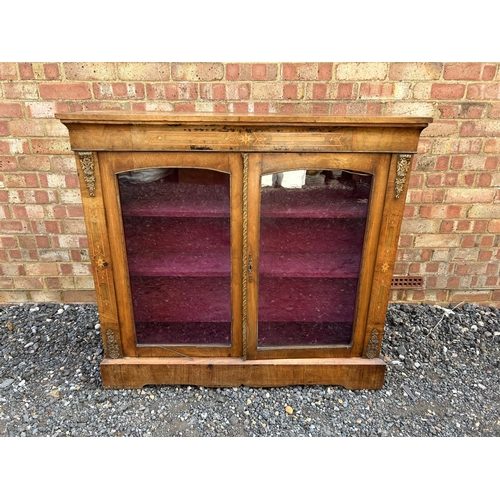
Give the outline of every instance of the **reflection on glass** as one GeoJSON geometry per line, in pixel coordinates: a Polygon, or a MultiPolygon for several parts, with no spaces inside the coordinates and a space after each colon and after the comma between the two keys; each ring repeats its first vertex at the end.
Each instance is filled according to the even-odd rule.
{"type": "Polygon", "coordinates": [[[231,344],[230,221],[229,174],[204,169],[178,168],[158,168],[123,173],[118,175],[125,241],[137,340],[137,344],[171,344],[182,345],[231,344]]]}
{"type": "Polygon", "coordinates": [[[372,175],[353,174],[345,171],[308,171],[302,170],[262,176],[261,201],[258,322],[258,343],[259,347],[302,345],[346,345],[351,342],[353,328],[357,290],[372,175]]]}

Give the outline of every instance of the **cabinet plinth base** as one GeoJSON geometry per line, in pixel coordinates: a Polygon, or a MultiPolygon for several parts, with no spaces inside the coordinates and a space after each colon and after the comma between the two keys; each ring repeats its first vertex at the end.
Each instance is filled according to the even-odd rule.
{"type": "Polygon", "coordinates": [[[134,389],[149,385],[189,385],[209,387],[235,387],[240,386],[265,387],[275,387],[293,385],[339,385],[351,390],[360,389],[379,389],[383,387],[386,364],[380,359],[348,358],[322,359],[288,359],[244,361],[236,358],[149,358],[104,359],[100,364],[103,386],[109,389],[134,389]]]}

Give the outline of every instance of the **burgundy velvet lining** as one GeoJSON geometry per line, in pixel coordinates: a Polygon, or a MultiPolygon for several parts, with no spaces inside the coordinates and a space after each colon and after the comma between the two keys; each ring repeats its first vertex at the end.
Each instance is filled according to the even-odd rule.
{"type": "Polygon", "coordinates": [[[352,336],[352,323],[339,323],[285,322],[259,322],[258,331],[258,345],[262,347],[278,346],[305,345],[346,345],[350,344],[352,336]]]}
{"type": "Polygon", "coordinates": [[[199,345],[218,344],[230,345],[231,341],[231,322],[220,322],[216,323],[202,322],[198,323],[190,322],[178,322],[174,323],[162,322],[136,322],[136,338],[138,344],[195,344],[199,345]]]}
{"type": "Polygon", "coordinates": [[[134,312],[136,322],[152,321],[158,322],[231,322],[231,285],[229,277],[142,277],[132,276],[130,281],[134,312]]]}
{"type": "Polygon", "coordinates": [[[203,185],[183,183],[169,182],[168,178],[146,184],[131,184],[124,182],[120,184],[122,214],[130,216],[177,217],[229,217],[230,211],[229,186],[217,185],[203,185]]]}
{"type": "Polygon", "coordinates": [[[322,187],[304,187],[300,189],[270,188],[272,187],[262,188],[261,195],[261,218],[365,218],[367,213],[367,198],[366,189],[364,194],[324,186],[322,187]]]}
{"type": "Polygon", "coordinates": [[[266,322],[272,321],[279,322],[353,322],[357,283],[357,279],[331,279],[275,278],[269,278],[261,277],[259,281],[259,321],[266,322]]]}
{"type": "MultiPolygon", "coordinates": [[[[121,202],[138,344],[231,344],[231,294],[230,201],[228,185],[208,185],[172,182],[176,175],[148,184],[134,184],[120,183],[121,202]]],[[[258,346],[349,344],[351,340],[358,279],[368,203],[366,188],[363,193],[330,187],[290,190],[279,188],[262,188],[261,241],[259,279],[259,319],[258,346]]]]}

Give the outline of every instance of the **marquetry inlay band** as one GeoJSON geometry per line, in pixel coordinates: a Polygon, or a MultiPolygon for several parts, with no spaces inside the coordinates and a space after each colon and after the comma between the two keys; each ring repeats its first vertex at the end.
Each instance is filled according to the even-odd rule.
{"type": "Polygon", "coordinates": [[[370,359],[372,359],[376,357],[378,352],[379,344],[379,333],[377,329],[373,329],[372,333],[371,334],[369,342],[366,349],[366,357],[370,359]]]}
{"type": "Polygon", "coordinates": [[[406,180],[408,171],[411,165],[412,155],[408,154],[399,154],[398,158],[395,182],[395,198],[399,199],[404,187],[406,180]]]}
{"type": "Polygon", "coordinates": [[[78,152],[80,162],[84,176],[84,181],[91,197],[95,196],[96,179],[94,173],[94,167],[93,154],[89,152],[78,152]]]}

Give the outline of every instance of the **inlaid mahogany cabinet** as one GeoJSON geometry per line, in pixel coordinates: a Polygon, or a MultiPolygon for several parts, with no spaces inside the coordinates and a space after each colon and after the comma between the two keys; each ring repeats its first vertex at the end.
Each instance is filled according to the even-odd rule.
{"type": "Polygon", "coordinates": [[[271,386],[313,384],[341,385],[351,389],[379,389],[384,383],[385,365],[379,355],[411,162],[422,130],[430,122],[430,118],[380,117],[278,116],[264,115],[93,112],[56,115],[69,129],[71,146],[76,155],[106,358],[100,363],[104,388],[137,388],[147,384],[184,384],[210,386],[271,386]]]}

